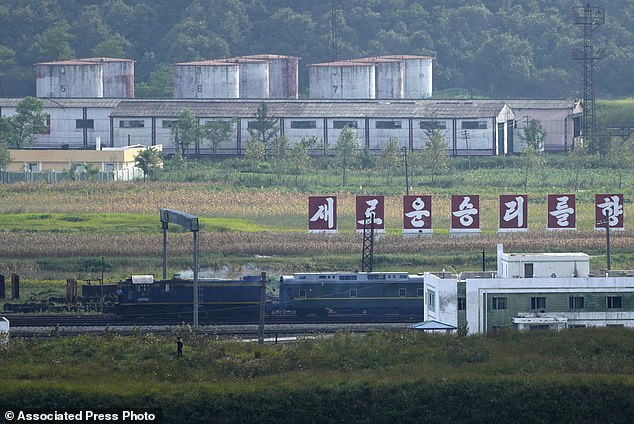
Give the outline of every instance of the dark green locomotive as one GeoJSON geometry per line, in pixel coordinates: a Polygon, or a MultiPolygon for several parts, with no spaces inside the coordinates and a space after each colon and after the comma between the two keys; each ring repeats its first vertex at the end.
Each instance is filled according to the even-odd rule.
{"type": "Polygon", "coordinates": [[[411,275],[405,272],[374,272],[368,273],[332,272],[330,273],[296,273],[290,276],[284,276],[280,278],[279,305],[280,311],[294,311],[299,318],[309,315],[325,316],[330,312],[341,314],[359,314],[378,315],[397,314],[415,317],[423,317],[423,275],[411,275]]]}

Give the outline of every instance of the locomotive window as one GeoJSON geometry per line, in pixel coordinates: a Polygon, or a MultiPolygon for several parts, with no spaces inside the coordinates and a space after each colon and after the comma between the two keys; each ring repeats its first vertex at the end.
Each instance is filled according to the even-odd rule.
{"type": "Polygon", "coordinates": [[[399,291],[399,295],[400,297],[404,297],[407,296],[407,292],[406,288],[400,288],[399,291]]]}
{"type": "Polygon", "coordinates": [[[357,276],[355,275],[340,275],[339,278],[341,280],[357,280],[357,276]]]}
{"type": "Polygon", "coordinates": [[[357,289],[350,289],[349,294],[350,297],[357,297],[357,289]]]}
{"type": "Polygon", "coordinates": [[[622,308],[622,296],[607,296],[606,298],[607,304],[607,308],[610,309],[617,309],[622,308]]]}
{"type": "Polygon", "coordinates": [[[368,280],[385,280],[385,274],[368,274],[367,277],[368,280]]]}

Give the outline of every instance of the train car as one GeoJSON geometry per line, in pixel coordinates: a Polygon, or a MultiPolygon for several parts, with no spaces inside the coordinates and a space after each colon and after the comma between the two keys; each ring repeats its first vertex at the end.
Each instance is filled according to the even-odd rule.
{"type": "Polygon", "coordinates": [[[398,314],[421,318],[423,314],[423,276],[417,275],[411,275],[405,272],[374,272],[368,273],[332,272],[330,273],[296,273],[291,276],[281,276],[280,281],[280,288],[279,292],[280,300],[279,307],[281,311],[294,312],[299,317],[304,317],[308,315],[326,316],[331,312],[339,314],[362,314],[377,315],[398,314]]]}
{"type": "MultiPolygon", "coordinates": [[[[151,275],[132,277],[119,283],[115,308],[116,313],[129,316],[157,317],[192,316],[193,312],[193,279],[186,279],[176,276],[172,279],[155,281],[151,275]]],[[[226,317],[257,318],[259,313],[260,293],[260,276],[245,276],[239,279],[200,278],[198,282],[199,286],[199,317],[226,317]]]]}

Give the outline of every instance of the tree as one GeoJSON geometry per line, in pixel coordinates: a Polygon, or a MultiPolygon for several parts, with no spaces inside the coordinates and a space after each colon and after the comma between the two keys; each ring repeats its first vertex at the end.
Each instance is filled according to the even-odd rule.
{"type": "Polygon", "coordinates": [[[135,84],[135,97],[140,98],[169,98],[173,97],[173,73],[172,68],[166,65],[157,67],[159,68],[150,72],[150,73],[148,82],[135,84]]]}
{"type": "Polygon", "coordinates": [[[543,151],[543,143],[547,133],[539,120],[531,119],[523,129],[522,133],[519,134],[520,139],[526,144],[526,146],[538,152],[543,151]]]}
{"type": "Polygon", "coordinates": [[[206,123],[202,131],[203,133],[202,138],[203,140],[208,139],[211,143],[212,151],[215,155],[219,146],[230,138],[233,130],[232,125],[236,120],[227,121],[223,120],[215,120],[206,123]]]}
{"type": "Polygon", "coordinates": [[[543,142],[547,134],[540,121],[531,118],[523,129],[522,133],[519,134],[520,139],[526,144],[522,149],[520,157],[520,163],[524,172],[524,188],[526,191],[528,184],[528,179],[530,171],[535,168],[539,167],[543,165],[543,159],[540,153],[543,151],[543,142]]]}
{"type": "Polygon", "coordinates": [[[153,147],[149,147],[144,150],[138,153],[135,158],[135,166],[143,171],[144,175],[144,182],[148,177],[153,178],[155,175],[158,170],[162,165],[162,161],[160,157],[159,152],[153,147]]]}
{"type": "Polygon", "coordinates": [[[93,164],[90,164],[84,163],[83,168],[84,166],[84,174],[86,175],[86,179],[90,181],[92,181],[96,180],[99,173],[100,172],[98,167],[93,164]]]}
{"type": "Polygon", "coordinates": [[[196,117],[190,109],[184,109],[180,114],[177,122],[171,126],[170,131],[176,146],[177,154],[187,155],[191,145],[199,142],[201,132],[196,117]]]}
{"type": "Polygon", "coordinates": [[[36,38],[35,47],[39,54],[43,57],[53,60],[63,60],[70,59],[75,55],[70,45],[70,42],[74,37],[70,30],[70,26],[64,19],[46,30],[36,38]]]}
{"type": "Polygon", "coordinates": [[[579,190],[580,174],[582,170],[586,169],[588,162],[588,157],[586,149],[582,144],[577,144],[572,150],[568,152],[568,163],[571,170],[572,168],[574,175],[574,188],[575,192],[579,190]]]}
{"type": "Polygon", "coordinates": [[[584,141],[586,144],[588,153],[593,154],[597,154],[603,157],[609,154],[610,146],[610,137],[606,129],[597,129],[590,134],[591,135],[586,136],[584,141]]]}
{"type": "Polygon", "coordinates": [[[397,170],[401,167],[401,155],[399,151],[399,144],[397,138],[391,138],[388,143],[385,147],[381,152],[379,162],[381,167],[385,172],[387,184],[391,184],[392,178],[395,174],[397,170]]]}
{"type": "Polygon", "coordinates": [[[535,168],[540,167],[543,163],[543,159],[539,151],[534,146],[526,145],[522,150],[520,157],[520,162],[521,166],[524,171],[524,190],[526,190],[528,185],[528,179],[530,171],[535,168]]]}
{"type": "Polygon", "coordinates": [[[360,146],[360,140],[356,130],[351,128],[346,125],[342,130],[335,146],[335,154],[342,171],[342,184],[343,186],[347,185],[347,170],[350,168],[359,152],[360,146]]]}
{"type": "Polygon", "coordinates": [[[5,46],[0,44],[0,80],[4,76],[5,70],[9,65],[13,63],[15,55],[15,51],[5,46]]]}
{"type": "Polygon", "coordinates": [[[255,116],[255,121],[250,121],[248,131],[252,139],[255,139],[259,141],[268,149],[271,142],[277,138],[279,131],[278,120],[275,118],[268,117],[268,107],[266,103],[263,103],[258,106],[255,116]]]}
{"type": "Polygon", "coordinates": [[[276,174],[278,181],[281,179],[281,176],[285,169],[288,156],[288,138],[284,135],[275,138],[271,143],[269,151],[269,156],[276,174]]]}
{"type": "Polygon", "coordinates": [[[623,177],[627,170],[630,170],[634,159],[634,145],[629,139],[612,140],[610,144],[608,157],[607,157],[609,168],[614,170],[617,174],[619,179],[618,184],[619,189],[622,189],[623,181],[623,177]]]}
{"type": "Polygon", "coordinates": [[[253,172],[259,168],[259,163],[265,159],[266,155],[266,150],[264,144],[255,138],[251,138],[247,144],[245,155],[245,159],[251,164],[253,172]]]}
{"type": "Polygon", "coordinates": [[[68,168],[64,170],[63,175],[65,176],[67,180],[72,181],[76,181],[80,179],[80,174],[79,165],[76,163],[71,163],[68,168]]]}
{"type": "Polygon", "coordinates": [[[11,156],[8,150],[4,144],[0,142],[0,172],[6,170],[6,169],[8,165],[11,161],[11,156]]]}
{"type": "Polygon", "coordinates": [[[131,43],[119,34],[115,34],[108,37],[99,43],[91,50],[91,54],[96,57],[125,58],[126,56],[126,52],[131,48],[131,43]]]}
{"type": "Polygon", "coordinates": [[[309,150],[317,143],[317,137],[311,137],[309,138],[304,138],[292,148],[289,154],[289,167],[293,175],[295,175],[295,184],[298,185],[298,176],[305,172],[310,162],[309,150]]]}
{"type": "Polygon", "coordinates": [[[434,184],[436,176],[448,169],[449,158],[447,154],[447,144],[442,133],[442,130],[433,125],[428,129],[426,131],[427,141],[418,154],[416,158],[423,170],[427,170],[431,177],[431,183],[434,184]]]}
{"type": "Polygon", "coordinates": [[[42,100],[32,97],[27,97],[18,103],[15,115],[8,117],[0,117],[0,142],[4,143],[6,147],[18,149],[33,144],[36,134],[44,133],[47,129],[46,121],[47,116],[43,110],[42,100]]]}

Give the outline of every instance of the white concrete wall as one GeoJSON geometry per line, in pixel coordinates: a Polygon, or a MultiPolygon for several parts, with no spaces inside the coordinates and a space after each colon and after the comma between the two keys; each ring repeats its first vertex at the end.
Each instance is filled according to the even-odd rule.
{"type": "Polygon", "coordinates": [[[425,306],[423,320],[434,320],[457,327],[458,327],[457,316],[458,303],[457,284],[457,279],[442,279],[430,273],[424,273],[424,286],[425,306]],[[434,308],[428,308],[428,293],[433,292],[435,297],[434,308]]]}
{"type": "Polygon", "coordinates": [[[498,275],[502,278],[521,278],[525,277],[524,264],[533,264],[533,278],[550,278],[554,275],[558,278],[565,277],[569,277],[574,275],[578,277],[587,277],[589,273],[589,256],[582,253],[573,253],[569,254],[561,253],[529,254],[511,254],[503,253],[500,258],[501,269],[498,270],[498,275]]]}

